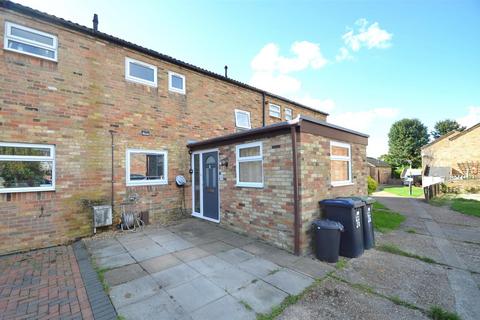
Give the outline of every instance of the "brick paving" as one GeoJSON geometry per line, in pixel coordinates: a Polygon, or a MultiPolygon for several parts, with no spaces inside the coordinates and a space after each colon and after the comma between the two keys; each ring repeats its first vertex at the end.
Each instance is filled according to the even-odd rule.
{"type": "Polygon", "coordinates": [[[59,246],[50,248],[0,257],[0,319],[94,319],[76,258],[71,246],[59,246]]]}

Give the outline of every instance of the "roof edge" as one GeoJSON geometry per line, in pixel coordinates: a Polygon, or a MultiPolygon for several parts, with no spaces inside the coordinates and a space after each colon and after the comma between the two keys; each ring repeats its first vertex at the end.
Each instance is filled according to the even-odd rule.
{"type": "Polygon", "coordinates": [[[429,143],[421,147],[421,151],[422,150],[435,144],[445,139],[446,138],[451,136],[456,133],[460,133],[460,132],[456,130],[453,130],[443,135],[429,143]]]}
{"type": "Polygon", "coordinates": [[[334,129],[342,131],[359,136],[367,138],[369,138],[369,135],[343,127],[333,124],[329,123],[326,121],[316,119],[312,117],[302,115],[300,118],[302,120],[325,126],[334,129]]]}
{"type": "Polygon", "coordinates": [[[54,24],[107,41],[151,56],[165,61],[217,79],[223,81],[233,84],[282,101],[309,110],[328,116],[329,114],[325,112],[284,97],[227,77],[199,67],[153,50],[141,46],[111,35],[98,31],[94,31],[93,29],[53,15],[7,0],[0,0],[0,7],[42,20],[54,24]]]}

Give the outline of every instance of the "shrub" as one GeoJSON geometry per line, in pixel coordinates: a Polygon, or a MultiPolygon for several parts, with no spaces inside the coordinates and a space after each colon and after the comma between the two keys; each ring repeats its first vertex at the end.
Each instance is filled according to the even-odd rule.
{"type": "Polygon", "coordinates": [[[372,194],[377,189],[378,185],[377,181],[375,181],[372,177],[368,176],[367,180],[368,188],[368,194],[372,194]]]}

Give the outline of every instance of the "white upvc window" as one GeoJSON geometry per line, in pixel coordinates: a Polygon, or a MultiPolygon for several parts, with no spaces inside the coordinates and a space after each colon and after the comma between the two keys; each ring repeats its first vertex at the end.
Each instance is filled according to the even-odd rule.
{"type": "Polygon", "coordinates": [[[254,143],[249,143],[236,146],[236,185],[240,187],[244,187],[263,188],[264,183],[263,180],[263,163],[262,142],[256,142],[254,143]]]}
{"type": "Polygon", "coordinates": [[[163,185],[168,184],[168,156],[167,151],[148,150],[138,149],[127,149],[126,154],[126,185],[129,186],[163,185]]]}
{"type": "Polygon", "coordinates": [[[168,74],[168,78],[169,90],[173,92],[184,94],[186,93],[186,85],[185,76],[171,71],[169,71],[168,74]]]}
{"type": "Polygon", "coordinates": [[[251,129],[251,123],[250,116],[250,112],[245,111],[237,109],[235,109],[235,119],[236,127],[239,128],[247,129],[251,129]]]}
{"type": "Polygon", "coordinates": [[[4,45],[4,49],[53,61],[57,61],[58,41],[57,36],[34,29],[9,22],[5,23],[4,45]]]}
{"type": "Polygon", "coordinates": [[[330,144],[331,173],[331,185],[336,186],[348,185],[352,184],[352,169],[351,152],[351,148],[350,144],[335,141],[331,141],[330,144]]]}
{"type": "Polygon", "coordinates": [[[0,142],[0,193],[27,192],[50,191],[55,190],[55,147],[52,145],[21,143],[16,143],[0,142]]]}
{"type": "Polygon", "coordinates": [[[288,108],[285,108],[284,111],[285,116],[285,120],[292,120],[293,116],[293,114],[292,109],[288,108]]]}
{"type": "Polygon", "coordinates": [[[157,67],[153,65],[130,58],[126,57],[125,60],[125,76],[126,80],[143,84],[150,86],[157,87],[157,67]]]}
{"type": "Polygon", "coordinates": [[[278,105],[270,103],[269,106],[269,114],[271,117],[280,118],[281,118],[281,107],[278,105]]]}

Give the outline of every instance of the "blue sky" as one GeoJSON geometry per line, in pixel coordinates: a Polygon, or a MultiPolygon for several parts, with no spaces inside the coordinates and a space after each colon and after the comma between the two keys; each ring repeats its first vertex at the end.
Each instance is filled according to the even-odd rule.
{"type": "Polygon", "coordinates": [[[368,155],[377,156],[387,152],[387,134],[392,122],[407,117],[417,117],[432,129],[435,122],[446,118],[456,119],[468,126],[480,121],[480,1],[469,0],[435,1],[209,1],[103,1],[81,0],[58,1],[16,0],[21,3],[90,27],[93,13],[99,13],[100,30],[222,74],[225,63],[229,66],[229,77],[258,86],[329,112],[329,121],[370,134],[368,155]]]}

